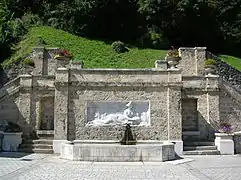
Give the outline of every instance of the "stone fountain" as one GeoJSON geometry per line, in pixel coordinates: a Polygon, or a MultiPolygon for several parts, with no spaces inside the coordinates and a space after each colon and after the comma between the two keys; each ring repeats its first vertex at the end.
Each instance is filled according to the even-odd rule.
{"type": "Polygon", "coordinates": [[[137,127],[150,126],[149,122],[150,104],[141,102],[138,106],[138,102],[132,103],[131,101],[125,104],[125,107],[123,103],[109,103],[108,108],[103,104],[99,106],[95,104],[90,105],[91,109],[87,114],[89,120],[86,124],[87,127],[96,128],[96,129],[100,128],[104,131],[112,127],[120,127],[124,130],[122,139],[120,141],[112,140],[76,140],[68,142],[62,145],[61,152],[61,158],[70,160],[85,161],[114,161],[118,162],[122,161],[126,162],[143,161],[154,161],[159,162],[164,161],[171,160],[175,159],[174,143],[164,143],[160,141],[156,140],[136,140],[136,139],[132,130],[132,127],[137,127]],[[122,114],[118,109],[124,109],[122,114]]]}

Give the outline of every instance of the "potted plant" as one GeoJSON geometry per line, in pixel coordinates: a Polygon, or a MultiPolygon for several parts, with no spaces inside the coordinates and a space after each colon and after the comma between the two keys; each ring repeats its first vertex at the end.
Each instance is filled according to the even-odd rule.
{"type": "Polygon", "coordinates": [[[1,125],[1,129],[2,131],[0,133],[1,134],[3,135],[2,146],[2,150],[8,152],[14,152],[18,150],[18,148],[22,141],[22,133],[20,128],[17,124],[10,122],[4,121],[3,125],[2,123],[1,125]]]}
{"type": "Polygon", "coordinates": [[[61,60],[68,60],[68,61],[73,58],[73,56],[68,50],[64,49],[58,49],[55,54],[54,59],[61,60]]]}
{"type": "Polygon", "coordinates": [[[211,75],[215,74],[216,68],[216,61],[213,59],[208,59],[206,60],[205,61],[204,66],[205,72],[206,70],[207,75],[211,75]]]}
{"type": "Polygon", "coordinates": [[[175,69],[177,65],[178,65],[180,60],[181,60],[181,56],[180,58],[178,49],[176,49],[172,46],[170,50],[168,51],[166,56],[165,59],[167,60],[168,64],[169,65],[171,69],[175,69]]]}

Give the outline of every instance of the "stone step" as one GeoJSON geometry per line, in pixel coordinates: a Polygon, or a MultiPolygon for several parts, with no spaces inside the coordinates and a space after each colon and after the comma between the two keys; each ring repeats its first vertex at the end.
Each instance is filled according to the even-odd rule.
{"type": "Polygon", "coordinates": [[[52,135],[41,135],[39,136],[38,134],[38,139],[44,139],[53,140],[54,138],[54,136],[52,135]]]}
{"type": "Polygon", "coordinates": [[[53,149],[53,146],[48,144],[20,144],[19,148],[30,148],[35,149],[33,148],[42,149],[53,149]]]}
{"type": "Polygon", "coordinates": [[[185,151],[200,150],[217,150],[217,147],[215,146],[184,146],[183,150],[185,151]]]}
{"type": "Polygon", "coordinates": [[[32,140],[33,144],[45,144],[52,145],[53,144],[53,140],[45,139],[40,139],[36,140],[32,140]]]}
{"type": "Polygon", "coordinates": [[[214,142],[210,141],[193,141],[195,142],[189,141],[184,141],[184,146],[214,146],[215,145],[214,142]]]}
{"type": "Polygon", "coordinates": [[[21,152],[30,153],[34,153],[49,154],[53,154],[53,150],[51,149],[47,149],[33,148],[35,149],[29,148],[19,148],[18,151],[21,152]]]}
{"type": "Polygon", "coordinates": [[[39,139],[54,139],[54,130],[37,130],[37,132],[36,132],[39,139]]]}
{"type": "Polygon", "coordinates": [[[192,151],[183,151],[183,155],[220,155],[220,151],[216,150],[196,150],[192,151]]]}

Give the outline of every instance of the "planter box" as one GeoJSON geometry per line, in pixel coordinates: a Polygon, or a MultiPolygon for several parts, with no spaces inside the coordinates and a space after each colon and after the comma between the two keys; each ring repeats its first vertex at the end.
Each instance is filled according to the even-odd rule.
{"type": "Polygon", "coordinates": [[[12,132],[2,132],[1,134],[3,135],[2,146],[2,151],[9,152],[14,152],[18,151],[18,148],[19,146],[22,142],[22,133],[20,132],[10,133],[12,132]]]}
{"type": "Polygon", "coordinates": [[[219,150],[221,155],[233,155],[234,153],[234,147],[233,134],[223,133],[215,133],[215,145],[216,145],[218,150],[219,150]]]}

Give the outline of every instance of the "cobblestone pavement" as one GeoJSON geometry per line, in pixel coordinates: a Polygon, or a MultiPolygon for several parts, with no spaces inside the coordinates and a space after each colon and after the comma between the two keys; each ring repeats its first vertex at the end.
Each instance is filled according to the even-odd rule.
{"type": "Polygon", "coordinates": [[[60,159],[56,156],[52,155],[34,154],[29,155],[25,154],[4,154],[0,153],[0,180],[69,180],[92,179],[97,180],[104,179],[106,180],[111,179],[138,179],[179,180],[194,180],[203,179],[207,180],[211,179],[228,180],[228,179],[237,180],[241,180],[241,156],[187,156],[180,160],[156,163],[143,163],[139,162],[131,163],[124,162],[120,163],[108,162],[105,163],[68,161],[60,159]]]}

